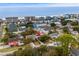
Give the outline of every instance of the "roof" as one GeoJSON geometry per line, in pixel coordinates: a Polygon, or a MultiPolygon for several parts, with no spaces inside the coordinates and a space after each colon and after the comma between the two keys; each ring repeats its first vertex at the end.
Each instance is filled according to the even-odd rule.
{"type": "Polygon", "coordinates": [[[15,41],[8,42],[8,45],[14,45],[14,46],[18,45],[18,42],[16,41],[15,41]]]}

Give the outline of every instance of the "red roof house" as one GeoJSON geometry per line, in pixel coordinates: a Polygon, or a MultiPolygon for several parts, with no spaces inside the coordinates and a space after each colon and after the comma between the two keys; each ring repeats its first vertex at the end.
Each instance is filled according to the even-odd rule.
{"type": "Polygon", "coordinates": [[[18,44],[18,42],[16,41],[15,41],[8,42],[8,45],[11,46],[17,46],[18,44]]]}

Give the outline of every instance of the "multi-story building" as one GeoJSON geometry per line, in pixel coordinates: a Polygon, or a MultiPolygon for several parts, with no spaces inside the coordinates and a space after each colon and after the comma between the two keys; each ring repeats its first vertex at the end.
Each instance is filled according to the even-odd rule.
{"type": "Polygon", "coordinates": [[[8,27],[9,32],[16,32],[17,31],[17,27],[16,23],[9,23],[7,27],[8,27]]]}
{"type": "Polygon", "coordinates": [[[12,22],[17,23],[18,21],[18,17],[6,17],[6,22],[11,23],[12,22]]]}

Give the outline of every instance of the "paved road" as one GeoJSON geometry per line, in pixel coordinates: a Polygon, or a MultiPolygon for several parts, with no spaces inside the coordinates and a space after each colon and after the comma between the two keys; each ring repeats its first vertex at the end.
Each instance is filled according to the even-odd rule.
{"type": "Polygon", "coordinates": [[[79,56],[79,50],[74,48],[71,48],[71,55],[74,56],[79,56]]]}

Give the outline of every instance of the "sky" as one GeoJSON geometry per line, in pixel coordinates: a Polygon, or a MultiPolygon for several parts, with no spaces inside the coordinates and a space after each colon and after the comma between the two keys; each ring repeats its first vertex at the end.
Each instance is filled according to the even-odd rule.
{"type": "Polygon", "coordinates": [[[66,14],[70,13],[68,14],[75,13],[79,13],[79,4],[75,3],[77,4],[64,4],[50,3],[0,3],[0,18],[14,16],[19,16],[17,17],[24,16],[50,16],[55,15],[66,14]]]}

